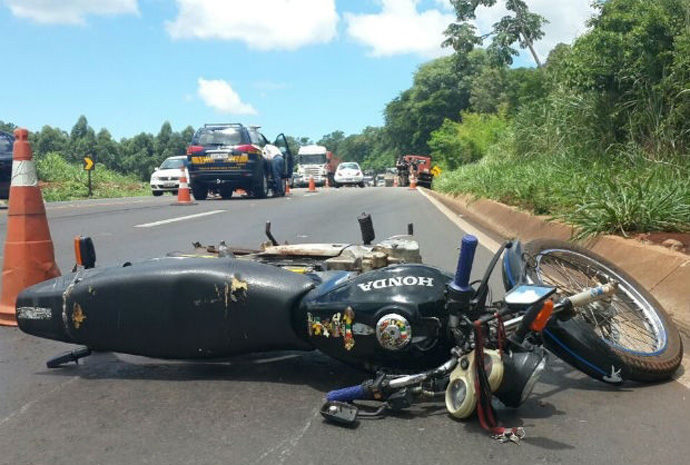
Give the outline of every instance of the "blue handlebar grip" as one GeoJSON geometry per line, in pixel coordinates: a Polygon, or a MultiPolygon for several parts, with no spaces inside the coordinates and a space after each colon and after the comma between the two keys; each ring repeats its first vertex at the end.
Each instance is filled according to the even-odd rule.
{"type": "Polygon", "coordinates": [[[326,397],[327,401],[337,401],[346,402],[361,399],[367,399],[367,392],[362,385],[356,385],[358,386],[353,386],[335,390],[328,392],[326,397]]]}
{"type": "Polygon", "coordinates": [[[452,286],[455,290],[462,292],[470,292],[473,290],[469,285],[469,281],[475,253],[478,244],[478,240],[475,236],[467,234],[463,237],[455,276],[452,286]]]}

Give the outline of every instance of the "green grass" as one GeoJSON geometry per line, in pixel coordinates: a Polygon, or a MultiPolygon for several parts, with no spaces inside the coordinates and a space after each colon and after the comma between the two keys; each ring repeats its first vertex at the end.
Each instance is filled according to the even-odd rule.
{"type": "Polygon", "coordinates": [[[48,153],[36,162],[39,180],[44,201],[59,201],[92,198],[108,198],[142,196],[150,195],[150,190],[148,184],[142,182],[134,176],[126,176],[101,167],[91,172],[92,195],[88,198],[88,172],[84,170],[82,166],[70,164],[57,153],[48,153]]]}
{"type": "Polygon", "coordinates": [[[618,152],[598,155],[584,155],[566,151],[556,155],[537,155],[522,157],[511,155],[505,140],[492,148],[487,156],[478,163],[466,165],[455,171],[443,173],[434,186],[437,190],[448,193],[463,193],[492,199],[542,215],[549,215],[580,228],[579,238],[603,234],[619,234],[625,236],[635,232],[665,231],[670,232],[690,232],[690,157],[678,157],[672,161],[661,162],[647,159],[642,151],[634,147],[620,148],[618,152]]]}

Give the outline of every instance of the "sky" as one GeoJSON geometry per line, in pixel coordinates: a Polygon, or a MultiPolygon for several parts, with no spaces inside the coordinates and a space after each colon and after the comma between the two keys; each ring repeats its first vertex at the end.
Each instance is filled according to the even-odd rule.
{"type": "MultiPolygon", "coordinates": [[[[177,132],[190,125],[196,128],[208,122],[239,122],[259,125],[270,140],[280,133],[316,140],[339,129],[347,135],[361,132],[366,126],[382,126],[385,105],[411,86],[414,73],[424,62],[451,53],[439,45],[444,39],[443,31],[455,18],[449,0],[0,0],[0,119],[37,132],[44,124],[69,131],[82,114],[96,131],[106,127],[117,140],[144,132],[156,134],[167,120],[177,132]]],[[[585,21],[593,14],[589,0],[526,0],[530,8],[548,19],[545,37],[535,46],[542,59],[559,42],[569,43],[586,30],[585,21]]],[[[476,27],[484,33],[506,12],[500,6],[478,9],[476,27]]],[[[534,66],[525,52],[516,61],[516,66],[534,66]]]]}

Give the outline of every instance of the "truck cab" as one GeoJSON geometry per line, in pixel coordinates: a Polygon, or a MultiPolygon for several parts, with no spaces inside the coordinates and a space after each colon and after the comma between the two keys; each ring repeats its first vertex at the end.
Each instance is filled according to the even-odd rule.
{"type": "Polygon", "coordinates": [[[305,187],[309,185],[309,180],[313,177],[316,186],[324,186],[328,177],[328,152],[326,147],[317,145],[307,145],[300,148],[295,160],[296,172],[292,179],[294,187],[305,187]]]}

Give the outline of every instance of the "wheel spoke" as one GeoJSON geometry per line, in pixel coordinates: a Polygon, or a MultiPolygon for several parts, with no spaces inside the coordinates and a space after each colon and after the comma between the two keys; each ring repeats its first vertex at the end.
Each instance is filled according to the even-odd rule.
{"type": "Polygon", "coordinates": [[[600,337],[625,350],[646,353],[657,351],[663,342],[657,333],[655,325],[650,319],[650,312],[647,302],[637,300],[633,289],[627,283],[586,257],[564,250],[556,250],[543,253],[536,257],[534,270],[541,282],[559,287],[559,293],[568,296],[586,289],[607,283],[614,279],[619,282],[619,289],[610,301],[600,301],[577,310],[581,319],[593,328],[600,337]]]}

